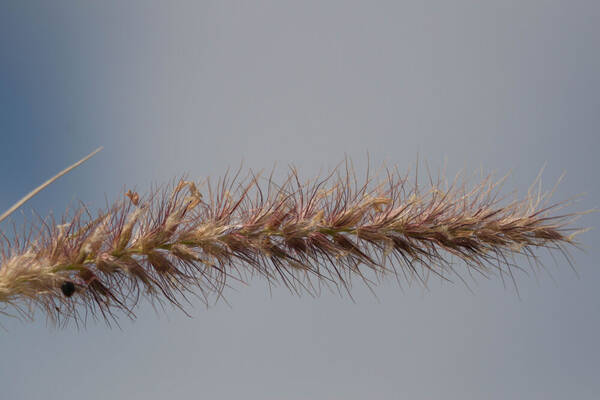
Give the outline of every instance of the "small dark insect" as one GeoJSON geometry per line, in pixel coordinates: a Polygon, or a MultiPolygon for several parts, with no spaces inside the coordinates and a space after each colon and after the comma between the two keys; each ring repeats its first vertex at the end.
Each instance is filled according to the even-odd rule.
{"type": "Polygon", "coordinates": [[[75,286],[73,282],[69,281],[65,281],[61,286],[62,293],[67,297],[71,297],[74,294],[75,290],[75,286]]]}

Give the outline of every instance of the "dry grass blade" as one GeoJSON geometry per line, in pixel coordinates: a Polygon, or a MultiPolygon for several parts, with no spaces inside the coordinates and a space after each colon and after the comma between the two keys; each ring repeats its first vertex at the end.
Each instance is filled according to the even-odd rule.
{"type": "Polygon", "coordinates": [[[104,148],[100,147],[77,162],[66,168],[45,182],[29,193],[21,199],[0,216],[0,223],[4,220],[9,216],[15,211],[40,192],[61,177],[79,166],[88,160],[104,148]]]}
{"type": "Polygon", "coordinates": [[[576,246],[573,222],[581,213],[556,214],[566,203],[548,204],[548,196],[532,190],[523,200],[504,201],[499,198],[499,184],[488,177],[469,190],[465,181],[446,184],[441,177],[426,190],[394,170],[386,170],[385,179],[377,184],[372,176],[360,183],[347,162],[325,178],[302,183],[294,169],[282,185],[276,185],[270,177],[263,183],[251,172],[246,179],[221,179],[215,187],[207,181],[202,192],[194,182],[180,180],[145,197],[129,190],[125,198],[92,217],[85,208],[65,217],[58,223],[50,219],[32,227],[32,235],[2,239],[0,260],[0,303],[31,319],[39,308],[54,322],[84,322],[90,315],[113,323],[121,312],[133,318],[133,310],[142,297],[160,305],[171,304],[183,309],[190,296],[199,296],[207,303],[220,298],[227,285],[259,275],[272,284],[282,284],[294,292],[316,295],[324,288],[349,292],[355,279],[371,287],[387,276],[423,284],[433,276],[447,281],[456,277],[464,281],[451,262],[451,257],[461,260],[469,276],[496,276],[516,283],[515,272],[519,267],[513,256],[520,255],[537,262],[535,251],[543,248],[562,252],[570,263],[567,246],[576,246]]]}

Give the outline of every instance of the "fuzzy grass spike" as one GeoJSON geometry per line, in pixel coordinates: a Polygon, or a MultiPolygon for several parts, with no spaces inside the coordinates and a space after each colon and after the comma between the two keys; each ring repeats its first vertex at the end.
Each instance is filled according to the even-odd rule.
{"type": "Polygon", "coordinates": [[[361,184],[347,162],[344,168],[337,167],[328,177],[302,183],[294,168],[282,185],[276,185],[271,175],[264,184],[251,172],[246,179],[223,177],[214,188],[207,180],[199,190],[196,183],[182,179],[145,197],[129,190],[121,200],[94,216],[84,207],[66,216],[58,223],[51,219],[32,225],[27,235],[3,236],[0,259],[0,304],[26,318],[33,318],[36,309],[41,309],[53,323],[84,322],[91,317],[115,323],[121,312],[134,319],[134,308],[141,298],[148,298],[155,305],[163,306],[170,303],[183,310],[185,302],[190,303],[190,295],[200,297],[207,303],[217,300],[229,284],[259,275],[272,284],[283,284],[295,293],[317,295],[325,288],[350,293],[353,281],[359,279],[371,288],[384,277],[391,276],[402,282],[426,284],[432,276],[445,280],[459,279],[466,283],[463,275],[488,277],[493,276],[516,283],[514,272],[520,269],[513,256],[521,255],[528,259],[534,271],[539,267],[534,250],[547,249],[559,251],[571,263],[566,247],[577,245],[573,238],[579,231],[570,226],[579,214],[553,215],[565,203],[548,205],[548,196],[532,189],[524,199],[503,203],[498,190],[501,184],[488,177],[468,191],[465,181],[442,185],[442,177],[424,190],[394,169],[386,169],[384,181],[377,183],[369,175],[361,184]],[[452,258],[462,261],[464,273],[455,271],[452,258]]]}

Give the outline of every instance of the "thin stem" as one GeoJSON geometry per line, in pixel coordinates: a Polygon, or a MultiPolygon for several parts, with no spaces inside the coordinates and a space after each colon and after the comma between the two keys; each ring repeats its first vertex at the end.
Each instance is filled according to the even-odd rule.
{"type": "Polygon", "coordinates": [[[58,179],[82,164],[88,160],[103,149],[103,147],[100,147],[85,157],[68,167],[63,170],[39,186],[21,199],[0,216],[0,223],[29,200],[58,179]]]}

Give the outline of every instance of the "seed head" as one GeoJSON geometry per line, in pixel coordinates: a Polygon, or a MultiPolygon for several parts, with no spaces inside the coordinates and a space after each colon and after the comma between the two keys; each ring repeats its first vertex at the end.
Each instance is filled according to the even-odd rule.
{"type": "Polygon", "coordinates": [[[262,184],[253,172],[245,179],[223,177],[215,186],[180,180],[143,198],[137,192],[127,191],[127,200],[117,202],[92,218],[86,208],[67,215],[58,224],[51,218],[29,228],[37,234],[9,239],[5,235],[0,243],[0,304],[9,305],[26,317],[32,318],[36,306],[56,322],[85,321],[86,316],[100,317],[110,323],[122,312],[133,319],[133,310],[142,297],[162,306],[169,303],[181,309],[191,294],[208,302],[221,298],[226,287],[257,275],[274,284],[282,284],[294,292],[318,295],[323,288],[349,293],[356,278],[371,287],[389,275],[401,281],[425,283],[432,277],[450,281],[456,278],[466,283],[462,275],[498,276],[503,283],[507,278],[516,285],[514,255],[538,261],[534,251],[543,248],[561,252],[569,263],[568,246],[576,246],[572,222],[580,213],[556,215],[567,203],[548,204],[548,195],[531,191],[524,199],[504,202],[499,198],[498,183],[487,177],[470,190],[464,181],[447,184],[441,177],[425,191],[395,170],[386,170],[385,179],[378,183],[370,176],[361,184],[347,164],[345,169],[336,169],[327,177],[302,184],[293,168],[287,180],[279,185],[268,179],[262,184]],[[450,261],[450,256],[458,259],[464,267],[461,274],[450,261]]]}

